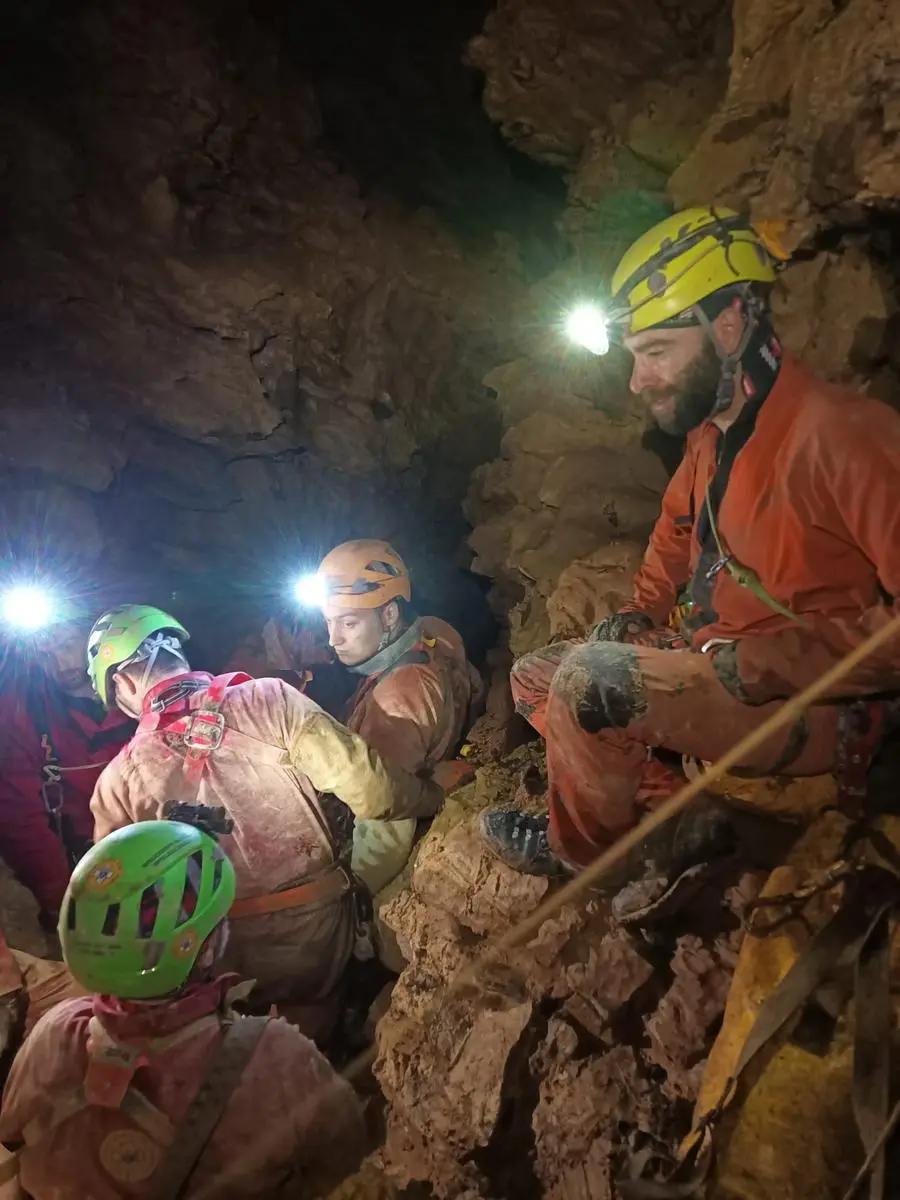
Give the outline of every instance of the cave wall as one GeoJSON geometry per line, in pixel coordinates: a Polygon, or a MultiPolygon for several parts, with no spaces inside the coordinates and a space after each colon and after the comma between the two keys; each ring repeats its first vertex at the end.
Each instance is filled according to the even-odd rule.
{"type": "Polygon", "coordinates": [[[553,639],[582,632],[622,603],[656,515],[667,475],[662,463],[679,450],[666,438],[652,434],[628,390],[629,362],[621,349],[600,360],[566,342],[563,333],[564,314],[579,303],[602,297],[604,284],[619,256],[637,235],[668,211],[667,180],[692,149],[727,88],[731,12],[725,0],[659,1],[501,0],[468,48],[468,60],[485,73],[484,107],[516,148],[565,171],[568,203],[558,223],[569,253],[552,273],[519,292],[515,325],[516,357],[493,368],[484,381],[496,391],[505,430],[499,459],[476,470],[465,506],[473,531],[474,568],[493,580],[491,598],[497,614],[508,619],[510,652],[518,654],[553,639]]]}
{"type": "MultiPolygon", "coordinates": [[[[364,533],[392,537],[417,571],[423,602],[465,622],[481,599],[459,573],[464,524],[458,505],[472,467],[496,454],[500,429],[496,406],[480,379],[503,353],[505,315],[520,278],[516,255],[497,237],[475,254],[464,249],[433,211],[361,189],[327,145],[314,89],[247,4],[195,1],[173,6],[43,1],[8,5],[9,32],[2,69],[5,221],[0,424],[0,497],[7,563],[43,562],[71,588],[91,591],[100,579],[104,598],[141,585],[159,601],[170,595],[218,614],[223,595],[271,606],[290,575],[342,538],[364,533]]],[[[489,617],[474,616],[475,636],[488,637],[489,617]]]]}

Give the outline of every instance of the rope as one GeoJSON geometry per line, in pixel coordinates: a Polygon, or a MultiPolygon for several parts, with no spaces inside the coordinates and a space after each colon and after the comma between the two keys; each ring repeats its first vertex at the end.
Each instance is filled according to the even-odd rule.
{"type": "MultiPolygon", "coordinates": [[[[619,862],[653,830],[684,810],[691,801],[711,783],[717,780],[743,761],[775,733],[793,722],[856,667],[900,632],[900,614],[867,638],[804,690],[788,700],[757,729],[751,732],[705,771],[645,817],[639,825],[625,834],[589,866],[544,901],[540,906],[501,937],[488,944],[477,957],[459,971],[440,996],[425,1012],[425,1016],[471,985],[503,954],[528,942],[548,919],[592,889],[604,872],[619,862]]],[[[373,1047],[349,1063],[341,1074],[350,1081],[369,1068],[375,1059],[377,1050],[373,1047]]],[[[409,1017],[401,1029],[410,1028],[417,1023],[409,1017]]]]}

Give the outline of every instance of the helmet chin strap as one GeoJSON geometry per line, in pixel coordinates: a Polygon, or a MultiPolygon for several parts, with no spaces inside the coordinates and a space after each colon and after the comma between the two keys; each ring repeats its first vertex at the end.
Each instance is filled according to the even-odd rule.
{"type": "Polygon", "coordinates": [[[721,364],[721,371],[714,405],[710,413],[711,418],[719,415],[727,410],[733,402],[738,369],[753,337],[760,325],[761,303],[753,294],[751,286],[740,287],[740,296],[744,305],[744,329],[739,343],[733,352],[727,353],[718,338],[711,319],[700,304],[693,305],[692,312],[714,347],[721,364]]]}
{"type": "MultiPolygon", "coordinates": [[[[119,670],[142,661],[146,664],[137,687],[138,693],[142,695],[149,685],[154,667],[160,651],[166,650],[182,659],[187,668],[187,661],[184,657],[180,640],[171,634],[161,632],[152,635],[144,641],[136,654],[130,659],[119,665],[119,670]]],[[[124,704],[116,688],[116,704],[125,715],[133,719],[141,719],[141,711],[132,711],[128,705],[124,704]]],[[[142,707],[142,703],[138,705],[138,710],[142,707]]]]}

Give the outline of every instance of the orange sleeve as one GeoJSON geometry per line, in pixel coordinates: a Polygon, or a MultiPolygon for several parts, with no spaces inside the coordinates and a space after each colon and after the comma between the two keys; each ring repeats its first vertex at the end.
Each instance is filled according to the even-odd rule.
{"type": "Polygon", "coordinates": [[[413,664],[397,668],[379,682],[368,696],[357,719],[351,718],[351,728],[382,756],[414,774],[427,767],[433,747],[438,739],[438,725],[445,717],[446,702],[440,682],[427,666],[413,664]]]}
{"type": "Polygon", "coordinates": [[[644,612],[660,624],[664,624],[675,604],[678,591],[690,578],[691,537],[692,533],[691,493],[696,465],[696,450],[689,447],[664,493],[661,512],[653,530],[643,562],[634,579],[632,599],[626,610],[644,612]]]}
{"type": "MultiPolygon", "coordinates": [[[[889,599],[851,617],[803,617],[810,628],[790,628],[773,635],[743,639],[734,650],[736,673],[746,699],[754,704],[788,696],[808,686],[871,634],[887,625],[900,610],[900,414],[878,401],[861,399],[847,402],[855,407],[837,411],[833,421],[824,423],[815,442],[812,486],[827,490],[835,502],[845,528],[843,534],[850,537],[876,568],[879,584],[889,599]]],[[[826,697],[865,695],[894,690],[900,685],[900,637],[894,638],[855,668],[826,697]]]]}

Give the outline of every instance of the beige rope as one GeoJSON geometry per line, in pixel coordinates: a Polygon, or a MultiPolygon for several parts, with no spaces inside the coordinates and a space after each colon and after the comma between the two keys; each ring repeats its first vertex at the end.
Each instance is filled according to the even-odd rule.
{"type": "MultiPolygon", "coordinates": [[[[591,889],[603,873],[622,859],[652,831],[683,810],[710,783],[718,779],[744,760],[775,733],[794,721],[857,666],[900,632],[900,614],[869,637],[800,693],[788,700],[757,729],[750,733],[704,772],[689,782],[678,792],[646,816],[640,824],[625,834],[588,867],[550,896],[540,906],[501,937],[487,944],[478,956],[460,970],[434,1003],[443,1005],[453,995],[472,984],[483,971],[499,956],[531,939],[547,919],[591,889]]],[[[377,1054],[373,1047],[347,1065],[342,1074],[351,1080],[369,1067],[377,1054]]],[[[415,1023],[412,1018],[407,1018],[410,1027],[415,1023]]]]}

